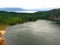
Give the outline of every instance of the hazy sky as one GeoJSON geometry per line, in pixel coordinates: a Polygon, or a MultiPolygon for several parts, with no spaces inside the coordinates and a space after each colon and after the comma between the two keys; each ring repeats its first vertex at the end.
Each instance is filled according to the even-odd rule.
{"type": "Polygon", "coordinates": [[[30,9],[41,8],[39,9],[44,8],[60,8],[60,0],[0,0],[0,8],[3,7],[21,7],[26,9],[30,9]]]}

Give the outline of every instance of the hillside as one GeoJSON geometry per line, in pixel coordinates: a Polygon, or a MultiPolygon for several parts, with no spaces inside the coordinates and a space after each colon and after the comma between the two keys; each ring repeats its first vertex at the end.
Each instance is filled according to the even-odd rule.
{"type": "Polygon", "coordinates": [[[60,17],[60,8],[59,10],[57,9],[52,9],[54,10],[46,11],[42,11],[34,13],[20,13],[12,12],[0,11],[0,25],[4,24],[5,25],[13,25],[23,23],[29,21],[34,21],[40,19],[45,19],[43,20],[47,19],[45,20],[49,19],[48,16],[53,15],[53,16],[57,15],[58,16],[59,15],[60,17]]]}

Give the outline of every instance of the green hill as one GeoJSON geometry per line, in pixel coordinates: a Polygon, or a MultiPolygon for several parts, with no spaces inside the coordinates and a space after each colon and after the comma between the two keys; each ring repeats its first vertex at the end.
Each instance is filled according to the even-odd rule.
{"type": "Polygon", "coordinates": [[[35,21],[39,19],[48,19],[48,16],[52,15],[55,16],[55,15],[60,16],[60,9],[52,9],[54,10],[46,11],[41,11],[34,13],[22,13],[10,12],[0,11],[0,25],[4,24],[5,25],[13,25],[23,23],[29,21],[35,21]]]}

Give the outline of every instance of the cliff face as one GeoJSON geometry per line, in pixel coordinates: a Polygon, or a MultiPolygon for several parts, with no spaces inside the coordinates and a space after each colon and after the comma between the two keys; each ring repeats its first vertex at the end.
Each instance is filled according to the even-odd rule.
{"type": "Polygon", "coordinates": [[[49,19],[52,20],[60,21],[60,16],[50,16],[49,19]]]}
{"type": "Polygon", "coordinates": [[[58,16],[58,20],[60,21],[60,16],[58,16]]]}
{"type": "Polygon", "coordinates": [[[6,29],[5,31],[6,27],[2,25],[1,27],[0,25],[0,45],[5,45],[5,42],[4,35],[6,31],[6,29]]]}
{"type": "Polygon", "coordinates": [[[5,45],[5,39],[3,39],[0,41],[0,45],[5,45]]]}

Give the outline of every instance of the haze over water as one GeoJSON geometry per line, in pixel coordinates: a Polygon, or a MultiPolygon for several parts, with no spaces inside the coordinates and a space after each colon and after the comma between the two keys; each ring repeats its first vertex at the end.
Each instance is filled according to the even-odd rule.
{"type": "Polygon", "coordinates": [[[23,24],[16,25],[8,27],[7,30],[6,35],[5,33],[6,45],[60,45],[60,25],[56,24],[55,23],[54,21],[42,20],[38,20],[34,22],[27,22],[23,24]]]}

